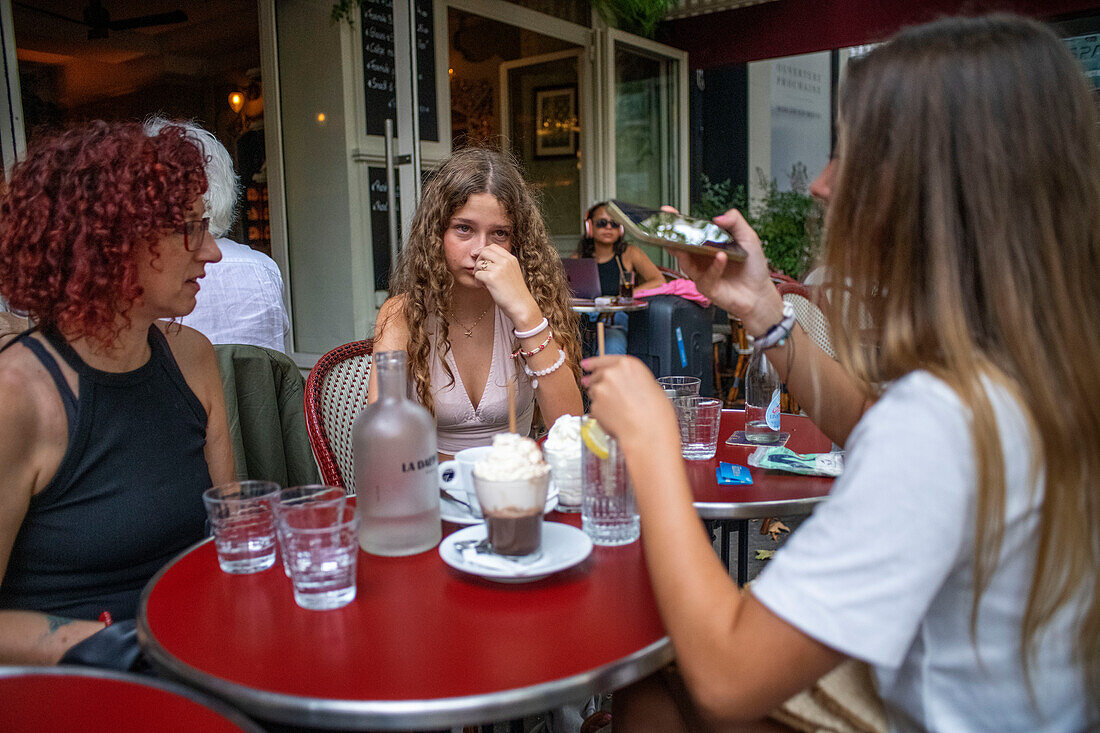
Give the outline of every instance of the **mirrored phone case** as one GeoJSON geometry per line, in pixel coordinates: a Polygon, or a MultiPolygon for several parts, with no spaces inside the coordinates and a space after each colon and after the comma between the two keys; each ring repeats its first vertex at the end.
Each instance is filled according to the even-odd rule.
{"type": "Polygon", "coordinates": [[[623,226],[626,232],[637,240],[665,248],[710,255],[725,251],[730,259],[741,261],[745,259],[746,253],[742,247],[731,238],[729,234],[713,223],[705,220],[612,199],[606,206],[610,216],[623,226]]]}

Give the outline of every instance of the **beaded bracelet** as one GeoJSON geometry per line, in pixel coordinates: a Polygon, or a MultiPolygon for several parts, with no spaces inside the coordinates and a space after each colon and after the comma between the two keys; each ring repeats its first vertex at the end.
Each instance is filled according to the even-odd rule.
{"type": "Polygon", "coordinates": [[[532,379],[532,388],[538,390],[538,377],[543,377],[552,373],[558,369],[564,364],[566,357],[565,351],[559,348],[559,356],[556,362],[552,365],[544,369],[536,370],[531,370],[524,362],[523,368],[528,377],[532,379]]]}
{"type": "Polygon", "coordinates": [[[513,332],[516,338],[528,338],[535,335],[540,332],[549,325],[547,320],[544,316],[537,326],[529,330],[521,331],[514,329],[513,332]]]}
{"type": "Polygon", "coordinates": [[[526,359],[539,353],[546,348],[550,344],[553,337],[552,331],[549,331],[544,341],[534,348],[528,351],[522,349],[522,347],[513,352],[511,356],[514,359],[521,356],[526,359]]]}

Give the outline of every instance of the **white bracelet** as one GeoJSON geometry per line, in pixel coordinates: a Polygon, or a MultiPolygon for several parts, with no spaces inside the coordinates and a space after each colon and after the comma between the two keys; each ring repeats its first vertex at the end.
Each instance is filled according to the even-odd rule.
{"type": "Polygon", "coordinates": [[[761,350],[769,349],[775,346],[780,346],[785,343],[796,321],[796,315],[792,304],[784,300],[782,308],[782,317],[780,321],[772,326],[765,333],[754,340],[754,348],[761,350]]]}
{"type": "Polygon", "coordinates": [[[528,377],[532,379],[532,388],[538,390],[538,377],[543,377],[552,373],[558,369],[564,364],[566,357],[565,351],[559,348],[559,357],[553,365],[544,369],[536,370],[531,370],[524,362],[523,368],[528,377]]]}
{"type": "Polygon", "coordinates": [[[538,326],[526,331],[513,330],[515,337],[520,339],[532,337],[540,332],[549,325],[547,320],[544,316],[538,326]]]}

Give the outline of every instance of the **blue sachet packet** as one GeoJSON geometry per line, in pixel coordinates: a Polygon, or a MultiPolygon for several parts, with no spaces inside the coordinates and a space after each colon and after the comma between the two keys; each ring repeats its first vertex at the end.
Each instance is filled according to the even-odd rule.
{"type": "Polygon", "coordinates": [[[717,483],[720,485],[745,485],[752,484],[753,481],[750,470],[746,467],[722,461],[716,471],[717,483]]]}

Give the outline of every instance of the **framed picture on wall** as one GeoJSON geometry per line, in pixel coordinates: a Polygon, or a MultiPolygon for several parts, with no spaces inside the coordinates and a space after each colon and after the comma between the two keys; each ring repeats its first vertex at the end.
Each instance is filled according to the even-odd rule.
{"type": "Polygon", "coordinates": [[[536,158],[550,158],[576,155],[577,150],[577,117],[576,106],[577,90],[575,85],[539,88],[535,90],[535,149],[534,154],[536,158]]]}

